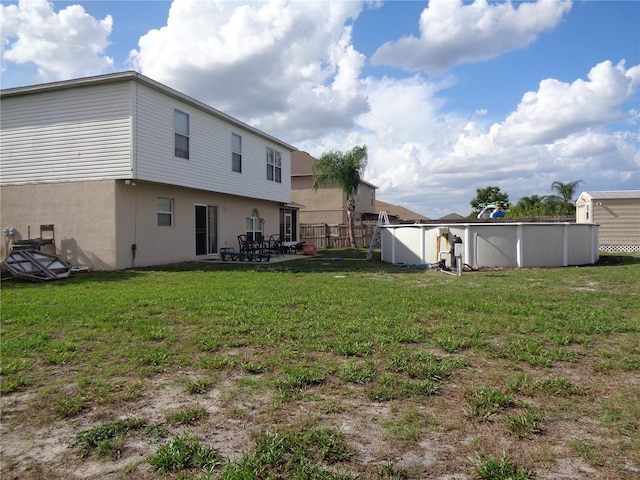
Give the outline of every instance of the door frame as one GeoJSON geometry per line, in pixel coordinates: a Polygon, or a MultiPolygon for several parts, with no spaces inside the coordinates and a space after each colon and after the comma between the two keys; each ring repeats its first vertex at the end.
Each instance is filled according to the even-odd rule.
{"type": "Polygon", "coordinates": [[[211,205],[203,203],[194,203],[194,224],[195,256],[204,256],[215,255],[219,253],[219,236],[217,231],[219,222],[217,212],[218,207],[215,205],[211,205]],[[205,208],[205,215],[204,217],[206,224],[204,228],[204,232],[202,232],[202,227],[198,225],[198,208],[205,208]],[[199,247],[199,241],[198,236],[204,234],[205,238],[205,253],[199,253],[198,249],[199,247]],[[210,209],[216,209],[215,223],[212,227],[210,220],[210,209]],[[211,251],[211,239],[212,233],[215,235],[216,245],[213,245],[213,251],[211,251]],[[216,230],[212,232],[212,228],[216,230]]]}

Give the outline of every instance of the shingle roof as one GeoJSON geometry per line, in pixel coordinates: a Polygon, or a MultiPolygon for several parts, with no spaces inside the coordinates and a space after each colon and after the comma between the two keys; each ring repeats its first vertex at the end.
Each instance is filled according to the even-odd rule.
{"type": "Polygon", "coordinates": [[[617,191],[587,191],[582,193],[587,195],[593,199],[610,199],[633,198],[640,198],[640,190],[619,190],[617,191]]]}
{"type": "Polygon", "coordinates": [[[291,175],[312,175],[313,171],[313,165],[316,161],[316,159],[307,153],[303,151],[298,150],[291,153],[291,175]]]}
{"type": "Polygon", "coordinates": [[[463,216],[454,212],[452,212],[440,218],[439,220],[461,220],[467,218],[463,216]]]}
{"type": "Polygon", "coordinates": [[[376,199],[376,211],[385,211],[389,214],[399,218],[400,220],[405,221],[429,221],[430,219],[418,213],[412,211],[404,207],[396,205],[381,201],[376,199]]]}

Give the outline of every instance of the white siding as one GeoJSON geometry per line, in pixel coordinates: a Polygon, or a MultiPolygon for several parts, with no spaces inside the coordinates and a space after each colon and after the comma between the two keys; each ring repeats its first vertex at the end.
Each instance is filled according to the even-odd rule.
{"type": "Polygon", "coordinates": [[[636,245],[640,244],[640,198],[629,198],[627,199],[603,199],[592,202],[593,208],[593,221],[600,225],[599,235],[601,245],[636,245]]]}
{"type": "Polygon", "coordinates": [[[2,146],[0,180],[3,185],[9,185],[44,182],[79,181],[124,178],[131,177],[131,88],[129,83],[121,83],[36,93],[31,95],[10,96],[2,99],[2,108],[0,142],[2,146]]]}
{"type": "Polygon", "coordinates": [[[225,193],[286,203],[290,202],[290,152],[281,146],[270,142],[247,130],[237,127],[198,108],[140,84],[138,88],[136,107],[136,127],[134,177],[143,180],[170,184],[216,192],[225,193]],[[185,159],[174,156],[174,113],[176,109],[189,114],[189,137],[190,159],[185,159]],[[273,147],[282,153],[282,184],[266,180],[266,146],[273,147]],[[231,146],[232,132],[242,136],[242,174],[231,170],[231,146]]]}

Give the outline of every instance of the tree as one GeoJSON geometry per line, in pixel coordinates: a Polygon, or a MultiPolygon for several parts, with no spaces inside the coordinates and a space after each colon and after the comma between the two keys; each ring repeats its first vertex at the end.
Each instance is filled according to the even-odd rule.
{"type": "Polygon", "coordinates": [[[475,217],[482,209],[484,205],[492,203],[499,203],[506,207],[509,202],[508,194],[501,192],[499,187],[493,186],[489,186],[482,189],[476,189],[477,196],[469,202],[473,208],[473,212],[469,215],[475,217]]]}
{"type": "Polygon", "coordinates": [[[510,218],[527,217],[539,216],[548,214],[548,205],[547,198],[544,196],[535,195],[521,197],[516,204],[509,209],[508,215],[510,218]]]}
{"type": "Polygon", "coordinates": [[[345,152],[330,150],[322,155],[313,166],[313,189],[317,190],[320,186],[339,187],[347,198],[346,204],[350,242],[352,248],[356,248],[354,226],[355,221],[354,216],[356,205],[355,197],[361,182],[362,176],[366,167],[368,157],[366,145],[354,147],[351,151],[345,152]]]}
{"type": "Polygon", "coordinates": [[[556,181],[550,186],[554,194],[541,196],[537,195],[533,195],[529,197],[523,197],[508,211],[508,216],[512,218],[522,217],[545,216],[570,216],[575,214],[575,207],[572,201],[578,186],[583,180],[578,180],[567,184],[556,181]]]}
{"type": "Polygon", "coordinates": [[[551,190],[556,193],[548,196],[547,197],[548,201],[555,203],[554,214],[559,215],[571,215],[575,214],[575,206],[572,201],[573,197],[574,197],[578,187],[584,181],[580,180],[572,181],[566,184],[558,181],[554,181],[551,186],[551,190]]]}
{"type": "Polygon", "coordinates": [[[577,180],[572,182],[566,183],[566,184],[558,181],[554,181],[551,186],[551,190],[557,193],[557,197],[564,203],[571,203],[579,185],[579,184],[584,183],[582,180],[577,180]]]}
{"type": "Polygon", "coordinates": [[[535,194],[529,197],[526,196],[519,199],[516,206],[524,210],[533,209],[537,207],[543,203],[545,197],[540,197],[539,195],[535,194]]]}

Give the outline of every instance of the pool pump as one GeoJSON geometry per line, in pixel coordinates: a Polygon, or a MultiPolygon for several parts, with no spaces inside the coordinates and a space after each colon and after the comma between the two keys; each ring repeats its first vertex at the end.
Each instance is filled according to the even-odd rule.
{"type": "Polygon", "coordinates": [[[449,252],[441,252],[441,258],[443,253],[445,254],[449,253],[451,264],[451,268],[447,268],[445,259],[440,258],[439,263],[439,269],[444,272],[461,276],[464,267],[463,258],[463,243],[461,237],[452,234],[450,242],[451,247],[449,252]]]}

